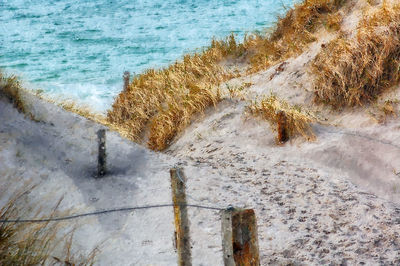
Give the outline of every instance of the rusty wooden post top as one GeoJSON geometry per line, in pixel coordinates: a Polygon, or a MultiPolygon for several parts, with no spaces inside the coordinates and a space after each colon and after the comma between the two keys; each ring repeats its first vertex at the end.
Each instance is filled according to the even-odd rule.
{"type": "Polygon", "coordinates": [[[224,264],[226,266],[260,266],[258,245],[257,226],[255,213],[253,209],[243,209],[230,207],[222,211],[222,232],[223,242],[224,264]]]}
{"type": "Polygon", "coordinates": [[[171,177],[174,176],[175,176],[179,179],[176,181],[178,181],[184,186],[185,186],[186,178],[184,173],[183,168],[175,167],[170,169],[170,173],[171,177]]]}
{"type": "Polygon", "coordinates": [[[221,211],[221,224],[222,240],[223,256],[224,266],[235,266],[234,255],[233,257],[232,232],[232,213],[234,209],[233,207],[221,211]]]}
{"type": "Polygon", "coordinates": [[[287,117],[286,113],[283,111],[278,111],[277,114],[277,131],[278,135],[277,136],[277,140],[278,144],[283,144],[289,140],[289,131],[287,117]]]}
{"type": "Polygon", "coordinates": [[[123,89],[125,91],[128,89],[130,80],[130,73],[129,71],[125,71],[123,75],[124,86],[123,89]]]}
{"type": "Polygon", "coordinates": [[[104,129],[100,129],[97,131],[98,141],[98,166],[97,176],[100,177],[104,176],[106,173],[106,130],[104,129]]]}
{"type": "Polygon", "coordinates": [[[100,138],[105,136],[106,129],[102,128],[97,131],[97,136],[100,138]]]}

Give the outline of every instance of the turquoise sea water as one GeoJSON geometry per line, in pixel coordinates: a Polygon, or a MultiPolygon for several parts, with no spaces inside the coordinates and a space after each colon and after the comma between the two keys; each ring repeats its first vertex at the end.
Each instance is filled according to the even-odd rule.
{"type": "Polygon", "coordinates": [[[19,74],[29,87],[43,90],[53,97],[73,99],[90,106],[99,111],[103,111],[110,107],[114,98],[122,88],[122,74],[126,69],[137,74],[150,67],[162,67],[178,59],[184,54],[210,44],[212,37],[222,38],[233,32],[241,38],[245,33],[260,30],[272,25],[278,15],[283,14],[286,8],[291,7],[296,0],[218,0],[96,0],[55,0],[51,1],[39,0],[0,0],[0,67],[11,73],[19,74]]]}

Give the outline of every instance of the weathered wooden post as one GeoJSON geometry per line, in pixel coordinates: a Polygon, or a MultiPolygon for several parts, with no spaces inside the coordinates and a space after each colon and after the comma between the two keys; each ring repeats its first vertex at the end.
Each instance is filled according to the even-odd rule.
{"type": "Polygon", "coordinates": [[[287,122],[287,117],[285,113],[286,112],[280,111],[277,114],[277,126],[278,136],[277,138],[278,144],[282,144],[288,141],[289,139],[289,134],[287,122]]]}
{"type": "Polygon", "coordinates": [[[260,266],[257,232],[257,224],[254,210],[250,209],[239,209],[229,208],[223,211],[221,216],[222,224],[223,258],[225,266],[260,266]]]}
{"type": "Polygon", "coordinates": [[[106,149],[105,145],[106,139],[106,131],[105,129],[101,129],[97,131],[98,139],[98,173],[98,177],[102,177],[103,176],[106,174],[106,149]]]}
{"type": "Polygon", "coordinates": [[[172,195],[174,207],[175,232],[176,246],[178,254],[178,266],[192,266],[191,257],[191,249],[189,231],[189,222],[187,212],[186,200],[185,189],[185,176],[182,169],[178,168],[174,168],[170,170],[172,191],[172,195]]]}
{"type": "Polygon", "coordinates": [[[124,85],[123,89],[125,92],[128,88],[130,80],[130,73],[129,71],[125,71],[123,75],[124,85]]]}

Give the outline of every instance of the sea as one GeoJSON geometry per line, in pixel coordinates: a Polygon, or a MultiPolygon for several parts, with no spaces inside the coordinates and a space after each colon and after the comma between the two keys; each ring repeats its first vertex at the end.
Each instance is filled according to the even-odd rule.
{"type": "Polygon", "coordinates": [[[241,40],[246,33],[261,32],[273,26],[277,19],[295,4],[296,0],[138,0],[0,0],[0,67],[4,72],[17,75],[21,78],[24,86],[30,89],[39,90],[48,97],[60,100],[72,100],[89,107],[98,112],[106,112],[111,106],[115,98],[122,89],[122,77],[124,70],[138,75],[149,68],[162,68],[182,58],[183,54],[199,51],[210,44],[213,38],[221,39],[233,33],[241,40]]]}

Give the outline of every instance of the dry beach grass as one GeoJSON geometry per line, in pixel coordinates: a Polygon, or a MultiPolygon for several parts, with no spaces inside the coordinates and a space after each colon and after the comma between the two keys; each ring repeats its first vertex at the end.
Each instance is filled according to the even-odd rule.
{"type": "Polygon", "coordinates": [[[315,77],[315,92],[316,100],[337,107],[362,105],[368,102],[372,102],[383,92],[392,86],[398,84],[400,76],[399,63],[400,65],[400,5],[392,6],[384,2],[382,7],[372,12],[366,12],[359,24],[355,36],[344,32],[324,47],[322,51],[314,60],[311,71],[315,77]]]}
{"type": "MultiPolygon", "coordinates": [[[[282,114],[286,117],[285,128],[284,130],[288,132],[288,138],[293,137],[297,135],[300,135],[309,140],[314,140],[315,136],[313,132],[310,124],[316,120],[313,115],[308,112],[303,111],[300,106],[292,106],[283,100],[279,99],[276,95],[272,95],[264,98],[259,102],[255,101],[247,107],[251,114],[259,116],[268,121],[272,124],[272,128],[276,131],[281,131],[277,128],[283,123],[280,121],[282,118],[282,114]]],[[[278,143],[280,138],[278,135],[278,143]]]]}
{"type": "Polygon", "coordinates": [[[14,107],[16,107],[19,111],[24,113],[25,112],[25,108],[23,102],[21,98],[20,93],[21,88],[19,79],[15,76],[8,76],[5,74],[0,70],[0,94],[1,94],[6,97],[9,101],[13,103],[14,107]]]}
{"type": "Polygon", "coordinates": [[[213,88],[222,82],[232,77],[220,66],[217,63],[223,56],[220,50],[214,47],[211,47],[200,55],[198,54],[185,56],[182,62],[178,62],[163,70],[148,70],[143,74],[135,77],[127,89],[120,94],[114,103],[112,109],[108,113],[108,121],[112,124],[120,128],[125,129],[131,139],[138,141],[143,138],[144,131],[149,130],[149,146],[156,150],[163,150],[178,132],[187,125],[194,114],[203,110],[210,105],[216,104],[219,100],[218,91],[213,88]]]}
{"type": "Polygon", "coordinates": [[[265,69],[270,66],[278,63],[290,57],[300,54],[306,48],[308,44],[317,40],[315,34],[318,29],[322,26],[330,30],[336,30],[340,27],[340,23],[342,19],[339,10],[345,3],[350,1],[344,0],[305,0],[298,4],[287,12],[285,16],[279,19],[273,32],[264,36],[255,34],[248,37],[244,40],[244,45],[249,52],[249,57],[250,65],[249,72],[253,73],[265,69]]]}
{"type": "MultiPolygon", "coordinates": [[[[13,223],[0,223],[0,265],[36,265],[45,263],[51,251],[51,247],[50,243],[54,241],[56,232],[55,227],[47,223],[36,225],[28,225],[13,223]]],[[[0,219],[5,220],[16,218],[20,210],[17,203],[19,198],[21,198],[25,192],[20,192],[10,199],[0,210],[0,219]]]]}
{"type": "MultiPolygon", "coordinates": [[[[80,266],[93,265],[97,250],[93,250],[87,257],[79,256],[71,252],[71,248],[73,236],[73,231],[61,236],[59,233],[61,228],[60,224],[52,222],[34,223],[25,223],[12,222],[8,223],[0,223],[0,265],[49,265],[78,265],[80,266]],[[60,256],[54,256],[55,251],[59,245],[65,245],[62,247],[64,255],[60,256]]],[[[7,200],[5,204],[0,210],[0,220],[17,220],[21,218],[22,213],[31,213],[32,211],[23,204],[24,198],[27,194],[32,192],[37,186],[26,184],[7,200]]],[[[50,218],[54,216],[61,201],[61,198],[56,204],[51,214],[45,218],[50,218]]],[[[35,219],[40,219],[40,207],[36,211],[35,219]]],[[[1,194],[6,190],[3,186],[1,194]]],[[[2,196],[1,200],[4,200],[2,196]]]]}

